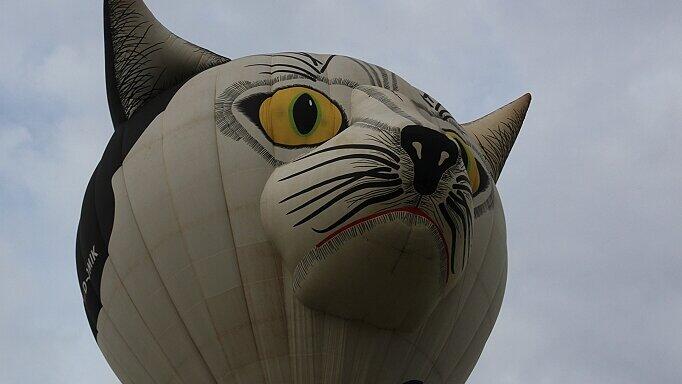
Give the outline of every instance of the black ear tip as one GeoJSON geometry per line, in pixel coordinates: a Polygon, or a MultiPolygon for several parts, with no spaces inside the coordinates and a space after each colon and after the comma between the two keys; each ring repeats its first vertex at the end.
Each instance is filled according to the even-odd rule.
{"type": "Polygon", "coordinates": [[[161,94],[175,89],[195,75],[209,68],[229,61],[229,59],[197,46],[176,36],[162,25],[154,16],[142,0],[104,0],[105,54],[108,98],[113,121],[116,128],[129,119],[134,113],[161,94]]]}

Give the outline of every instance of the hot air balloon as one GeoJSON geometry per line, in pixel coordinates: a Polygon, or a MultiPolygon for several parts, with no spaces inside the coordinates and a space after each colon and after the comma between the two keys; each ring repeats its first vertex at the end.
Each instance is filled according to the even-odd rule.
{"type": "Polygon", "coordinates": [[[464,383],[474,366],[495,323],[503,297],[507,271],[505,218],[495,184],[524,119],[531,97],[527,95],[478,120],[460,125],[439,102],[385,68],[350,57],[296,52],[257,55],[231,60],[180,39],[159,23],[141,0],[105,0],[104,15],[107,93],[115,131],[86,189],[78,231],[76,257],[78,276],[89,325],[106,360],[122,383],[386,383],[464,383]]]}

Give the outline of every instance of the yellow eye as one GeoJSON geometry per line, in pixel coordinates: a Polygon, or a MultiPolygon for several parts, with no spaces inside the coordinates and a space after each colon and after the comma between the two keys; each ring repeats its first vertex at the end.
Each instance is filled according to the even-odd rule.
{"type": "Polygon", "coordinates": [[[262,102],[259,108],[258,117],[261,126],[270,139],[276,144],[287,146],[306,146],[320,144],[330,139],[338,133],[342,125],[343,119],[339,108],[320,92],[304,87],[292,87],[279,90],[262,102]]]}
{"type": "Polygon", "coordinates": [[[446,132],[446,135],[452,139],[456,140],[459,144],[461,149],[462,147],[465,153],[462,154],[466,167],[471,188],[473,194],[476,192],[480,186],[480,174],[479,174],[477,161],[475,158],[473,151],[469,145],[464,142],[460,137],[453,132],[446,132]]]}

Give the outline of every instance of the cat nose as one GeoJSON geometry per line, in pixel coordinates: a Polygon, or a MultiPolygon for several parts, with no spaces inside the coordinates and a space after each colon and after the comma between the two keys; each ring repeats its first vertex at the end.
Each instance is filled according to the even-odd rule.
{"type": "Polygon", "coordinates": [[[403,128],[401,132],[401,146],[408,154],[414,165],[414,175],[413,184],[416,191],[420,194],[425,195],[429,195],[435,192],[444,172],[453,165],[454,165],[459,155],[459,150],[457,144],[441,132],[419,125],[411,125],[403,128]]]}

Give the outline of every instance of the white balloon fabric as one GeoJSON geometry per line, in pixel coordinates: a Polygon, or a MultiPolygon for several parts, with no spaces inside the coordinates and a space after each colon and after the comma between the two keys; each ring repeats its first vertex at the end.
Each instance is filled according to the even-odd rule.
{"type": "Polygon", "coordinates": [[[531,99],[528,94],[483,118],[467,124],[459,124],[441,104],[387,69],[350,57],[294,52],[251,56],[232,61],[179,39],[157,22],[141,0],[105,0],[105,38],[108,93],[115,133],[86,191],[77,240],[77,265],[86,311],[98,345],[122,383],[160,383],[465,383],[479,356],[497,318],[505,288],[507,265],[505,220],[495,183],[520,129],[531,99]]]}

